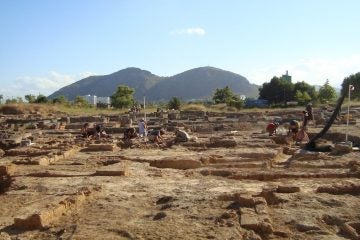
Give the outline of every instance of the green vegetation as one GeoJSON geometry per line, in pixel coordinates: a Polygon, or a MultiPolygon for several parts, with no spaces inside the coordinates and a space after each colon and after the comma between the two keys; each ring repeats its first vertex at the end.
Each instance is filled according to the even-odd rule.
{"type": "Polygon", "coordinates": [[[81,108],[90,108],[91,106],[90,104],[84,97],[80,96],[76,96],[75,100],[74,101],[74,106],[81,108]]]}
{"type": "Polygon", "coordinates": [[[176,97],[172,97],[168,103],[167,105],[168,109],[171,109],[180,110],[181,106],[181,101],[180,99],[176,97]]]}
{"type": "Polygon", "coordinates": [[[344,91],[348,91],[348,87],[351,83],[352,86],[354,86],[354,90],[351,93],[351,98],[360,100],[360,72],[357,73],[349,76],[350,77],[345,78],[342,84],[342,92],[344,91]]]}
{"type": "Polygon", "coordinates": [[[47,97],[44,95],[40,94],[37,96],[29,94],[30,95],[25,95],[25,100],[29,103],[47,103],[48,101],[47,97]]]}
{"type": "Polygon", "coordinates": [[[119,85],[117,88],[116,92],[110,97],[111,99],[112,106],[115,108],[126,108],[130,107],[135,103],[134,98],[134,94],[135,90],[125,85],[119,85]]]}
{"type": "Polygon", "coordinates": [[[307,92],[302,92],[299,90],[297,90],[295,95],[295,99],[298,103],[300,105],[305,105],[310,102],[311,102],[312,98],[310,96],[307,92]]]}
{"type": "Polygon", "coordinates": [[[69,101],[68,100],[65,96],[61,95],[62,96],[59,96],[53,99],[52,102],[52,103],[57,104],[69,105],[69,101]]]}
{"type": "MultiPolygon", "coordinates": [[[[112,114],[122,112],[126,113],[129,107],[135,104],[134,97],[134,89],[124,85],[119,85],[116,92],[111,97],[113,109],[97,108],[88,103],[84,97],[76,96],[75,100],[71,102],[64,96],[59,96],[51,100],[41,94],[37,96],[29,94],[25,96],[25,104],[21,97],[10,99],[6,99],[5,104],[1,106],[1,109],[10,109],[9,112],[13,109],[46,109],[45,112],[60,112],[77,115],[84,114],[112,114]]],[[[262,88],[260,88],[260,96],[267,97],[271,104],[269,107],[273,109],[287,107],[283,102],[287,100],[296,100],[300,105],[304,105],[309,102],[332,103],[336,97],[336,93],[334,88],[330,86],[327,80],[317,93],[314,87],[304,82],[298,82],[294,84],[287,80],[282,78],[273,77],[269,83],[264,83],[262,88]],[[284,88],[288,90],[284,94],[284,88]]],[[[147,113],[154,112],[158,109],[171,109],[193,111],[208,111],[223,112],[248,111],[244,106],[244,102],[234,93],[230,87],[227,86],[223,88],[216,88],[213,95],[212,100],[184,102],[177,97],[173,97],[167,102],[157,102],[147,103],[146,110],[147,113]]],[[[344,79],[342,86],[342,91],[348,91],[350,83],[356,88],[352,93],[352,98],[353,104],[359,105],[360,95],[360,72],[344,79]]],[[[0,94],[0,102],[1,104],[4,96],[0,94]]],[[[250,111],[254,111],[253,107],[250,111]]]]}
{"type": "Polygon", "coordinates": [[[259,89],[259,95],[261,99],[263,99],[268,100],[271,104],[284,103],[284,105],[287,101],[291,101],[294,100],[294,85],[289,81],[285,79],[276,77],[273,77],[269,83],[264,83],[259,89]]]}
{"type": "Polygon", "coordinates": [[[221,89],[217,88],[213,96],[213,102],[214,100],[215,104],[224,103],[228,106],[233,107],[239,110],[240,109],[244,107],[244,101],[243,101],[236,95],[233,92],[227,85],[226,87],[221,89]]]}
{"type": "Polygon", "coordinates": [[[318,97],[321,103],[326,103],[326,102],[334,100],[336,97],[337,96],[336,93],[335,89],[329,85],[329,81],[327,79],[325,83],[319,90],[318,97]]]}
{"type": "Polygon", "coordinates": [[[336,97],[336,93],[334,88],[330,86],[328,81],[320,88],[319,92],[316,91],[314,86],[309,85],[303,81],[294,84],[290,81],[283,78],[273,77],[269,83],[265,83],[260,87],[259,92],[260,98],[263,99],[268,100],[272,106],[285,106],[287,102],[292,101],[297,101],[299,105],[305,105],[310,102],[316,103],[319,101],[322,103],[329,101],[333,101],[336,97]]]}

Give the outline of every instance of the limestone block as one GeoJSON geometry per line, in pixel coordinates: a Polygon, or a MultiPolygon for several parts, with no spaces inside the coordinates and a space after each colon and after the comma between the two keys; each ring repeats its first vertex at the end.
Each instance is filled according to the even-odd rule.
{"type": "Polygon", "coordinates": [[[255,205],[255,210],[257,214],[268,214],[268,207],[266,203],[261,203],[263,204],[259,204],[255,205]]]}
{"type": "Polygon", "coordinates": [[[261,221],[256,214],[252,213],[250,213],[247,211],[249,213],[241,213],[241,219],[240,223],[243,228],[255,231],[257,233],[261,234],[261,235],[265,234],[269,234],[273,233],[273,228],[271,224],[267,222],[261,221]]]}

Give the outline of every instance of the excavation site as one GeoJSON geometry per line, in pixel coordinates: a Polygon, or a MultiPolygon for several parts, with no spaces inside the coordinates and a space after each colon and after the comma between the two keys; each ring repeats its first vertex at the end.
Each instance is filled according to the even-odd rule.
{"type": "MultiPolygon", "coordinates": [[[[129,126],[136,126],[143,117],[142,113],[90,116],[67,116],[59,113],[45,115],[40,112],[1,115],[0,186],[0,239],[206,239],[234,239],[255,240],[280,239],[360,239],[360,157],[359,150],[360,140],[358,120],[360,115],[360,108],[353,107],[348,139],[353,145],[344,144],[346,124],[340,119],[336,119],[329,130],[316,143],[311,150],[307,150],[306,143],[293,141],[287,136],[288,120],[299,118],[299,109],[291,110],[236,113],[223,113],[192,111],[178,111],[149,113],[146,117],[149,129],[165,129],[161,142],[154,142],[140,136],[124,140],[124,133],[129,126]],[[86,122],[91,130],[99,123],[106,130],[106,136],[94,138],[83,138],[79,131],[86,122]],[[281,121],[276,133],[270,137],[265,125],[274,119],[281,121]],[[189,137],[186,142],[177,138],[175,133],[179,130],[186,131],[189,137]]],[[[332,112],[314,108],[315,123],[309,123],[308,132],[310,139],[322,130],[332,112]]]]}

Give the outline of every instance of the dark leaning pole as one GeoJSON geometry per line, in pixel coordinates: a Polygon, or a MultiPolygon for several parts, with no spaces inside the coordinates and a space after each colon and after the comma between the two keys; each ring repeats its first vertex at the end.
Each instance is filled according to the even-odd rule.
{"type": "Polygon", "coordinates": [[[315,150],[316,146],[316,141],[324,136],[328,130],[332,125],[336,118],[338,114],[341,110],[342,103],[343,103],[347,93],[345,92],[347,91],[343,91],[342,95],[340,97],[337,102],[336,108],[334,110],[332,115],[322,130],[317,134],[307,143],[305,148],[308,150],[315,150]]]}

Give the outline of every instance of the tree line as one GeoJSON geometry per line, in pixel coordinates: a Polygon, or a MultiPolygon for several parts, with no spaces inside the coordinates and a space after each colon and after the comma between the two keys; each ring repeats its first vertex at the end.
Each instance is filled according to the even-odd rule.
{"type": "MultiPolygon", "coordinates": [[[[293,83],[286,78],[274,76],[269,82],[265,82],[259,89],[259,99],[267,100],[270,104],[275,106],[282,105],[286,105],[286,102],[295,101],[300,105],[304,105],[310,102],[315,103],[323,103],[335,100],[337,96],[335,89],[330,85],[328,80],[317,90],[311,85],[303,81],[301,82],[293,83]]],[[[225,104],[225,105],[239,110],[245,106],[246,102],[243,100],[227,86],[220,88],[215,89],[211,100],[206,102],[208,104],[225,104]]],[[[45,95],[40,94],[36,96],[30,94],[25,96],[25,100],[29,103],[35,103],[42,104],[46,103],[55,104],[60,104],[69,106],[86,107],[92,107],[83,96],[76,96],[74,101],[70,102],[65,96],[59,96],[52,99],[47,98],[45,95]]],[[[134,98],[135,89],[125,85],[119,85],[113,95],[110,96],[111,102],[111,107],[119,109],[128,108],[135,105],[139,105],[134,98]]],[[[345,78],[342,84],[342,91],[347,91],[349,84],[353,85],[355,89],[352,94],[353,98],[360,99],[360,72],[345,78]]],[[[179,97],[173,96],[164,106],[170,109],[174,109],[178,110],[184,102],[179,97]]],[[[25,101],[19,97],[18,98],[8,99],[4,103],[21,103],[25,101]]],[[[1,104],[4,96],[0,94],[0,102],[1,104]]]]}

